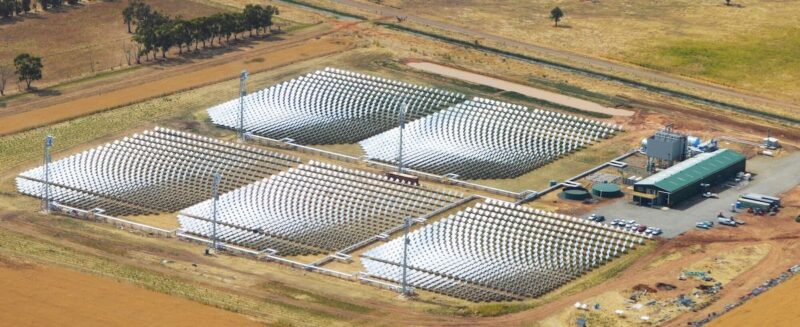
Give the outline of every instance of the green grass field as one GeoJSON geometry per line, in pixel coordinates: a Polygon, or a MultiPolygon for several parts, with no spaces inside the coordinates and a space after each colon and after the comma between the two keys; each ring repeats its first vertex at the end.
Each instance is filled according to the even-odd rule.
{"type": "MultiPolygon", "coordinates": [[[[703,1],[690,0],[648,1],[605,0],[599,1],[549,0],[476,0],[464,1],[442,0],[381,0],[383,5],[402,9],[408,13],[530,43],[644,66],[730,86],[754,93],[791,101],[800,100],[800,67],[798,63],[798,32],[797,17],[800,17],[800,1],[759,0],[733,1],[734,6],[725,6],[723,0],[703,1]],[[548,17],[551,9],[558,5],[566,14],[559,28],[554,28],[548,17]]],[[[324,0],[308,0],[320,5],[335,6],[324,0]]],[[[356,0],[362,2],[377,2],[369,0],[356,0]]],[[[790,115],[797,113],[781,112],[790,115]]]]}
{"type": "Polygon", "coordinates": [[[771,92],[789,93],[796,92],[800,82],[800,28],[790,28],[754,31],[747,34],[732,35],[724,40],[709,38],[679,38],[654,41],[655,45],[641,49],[645,51],[631,51],[626,55],[633,62],[642,66],[712,81],[749,90],[767,89],[771,92]]]}

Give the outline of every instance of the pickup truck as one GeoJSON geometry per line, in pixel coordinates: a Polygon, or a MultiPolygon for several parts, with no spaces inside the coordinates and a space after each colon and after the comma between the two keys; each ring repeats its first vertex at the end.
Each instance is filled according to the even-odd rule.
{"type": "Polygon", "coordinates": [[[698,228],[705,229],[710,229],[713,225],[713,223],[709,221],[701,221],[696,223],[696,227],[698,228]]]}

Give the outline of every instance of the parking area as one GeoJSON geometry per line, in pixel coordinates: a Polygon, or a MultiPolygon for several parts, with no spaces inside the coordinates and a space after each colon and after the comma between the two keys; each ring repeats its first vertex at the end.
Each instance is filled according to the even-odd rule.
{"type": "Polygon", "coordinates": [[[640,224],[662,228],[663,232],[660,236],[669,238],[674,237],[688,230],[696,228],[694,223],[704,220],[715,221],[715,228],[732,228],[716,224],[716,217],[720,211],[727,216],[731,215],[730,207],[742,193],[758,193],[768,195],[777,195],[790,189],[800,183],[800,152],[792,154],[778,158],[760,156],[747,161],[747,171],[752,172],[754,176],[753,180],[734,187],[716,187],[711,191],[719,194],[719,198],[704,199],[699,195],[673,208],[663,209],[637,206],[625,200],[619,200],[590,212],[605,216],[607,223],[616,218],[628,220],[633,219],[640,224]]]}

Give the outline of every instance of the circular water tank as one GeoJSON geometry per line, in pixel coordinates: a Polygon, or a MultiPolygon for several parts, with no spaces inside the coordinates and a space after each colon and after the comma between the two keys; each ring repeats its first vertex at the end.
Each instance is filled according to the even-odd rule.
{"type": "Polygon", "coordinates": [[[570,187],[568,188],[564,188],[560,195],[561,198],[571,200],[577,200],[579,201],[587,199],[591,197],[589,191],[582,187],[570,187]]]}
{"type": "Polygon", "coordinates": [[[613,198],[622,196],[623,194],[618,184],[610,183],[597,183],[592,186],[592,194],[600,197],[607,198],[613,198]]]}
{"type": "Polygon", "coordinates": [[[643,138],[641,142],[641,146],[644,148],[646,148],[648,141],[648,139],[647,138],[643,138]]]}

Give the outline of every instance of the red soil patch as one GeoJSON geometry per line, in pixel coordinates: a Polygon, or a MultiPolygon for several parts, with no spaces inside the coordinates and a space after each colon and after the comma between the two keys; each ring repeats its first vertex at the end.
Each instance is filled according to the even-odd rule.
{"type": "Polygon", "coordinates": [[[201,325],[218,326],[258,326],[259,324],[243,316],[187,300],[151,291],[102,277],[81,273],[59,267],[10,267],[0,264],[0,291],[3,295],[0,299],[0,321],[7,326],[59,326],[64,324],[86,326],[197,326],[201,325]]]}
{"type": "Polygon", "coordinates": [[[710,327],[721,326],[761,326],[784,327],[796,326],[798,321],[800,321],[800,310],[796,309],[797,303],[800,302],[800,278],[795,277],[790,280],[772,289],[717,319],[712,321],[708,326],[710,327]]]}

